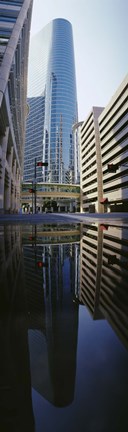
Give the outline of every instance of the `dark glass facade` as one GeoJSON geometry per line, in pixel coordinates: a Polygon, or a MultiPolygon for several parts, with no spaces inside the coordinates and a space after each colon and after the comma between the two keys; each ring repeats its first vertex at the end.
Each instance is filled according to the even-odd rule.
{"type": "Polygon", "coordinates": [[[35,157],[39,160],[49,163],[47,167],[37,167],[37,181],[60,183],[74,183],[74,150],[72,132],[72,126],[78,120],[75,68],[72,28],[71,24],[66,19],[55,19],[36,35],[32,38],[30,46],[28,92],[29,115],[27,121],[24,167],[24,181],[32,180],[34,176],[34,165],[35,157]]]}

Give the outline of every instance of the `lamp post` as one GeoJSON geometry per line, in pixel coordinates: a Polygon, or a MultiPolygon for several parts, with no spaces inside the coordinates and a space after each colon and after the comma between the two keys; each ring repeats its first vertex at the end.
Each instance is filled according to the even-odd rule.
{"type": "Polygon", "coordinates": [[[33,181],[32,183],[32,188],[29,189],[29,193],[32,193],[32,214],[33,212],[33,195],[35,192],[35,190],[33,186],[33,181]]]}
{"type": "Polygon", "coordinates": [[[36,180],[36,167],[38,166],[43,167],[41,166],[46,166],[47,168],[48,164],[47,162],[38,161],[37,163],[37,158],[35,158],[35,171],[34,169],[35,173],[35,187],[34,192],[35,206],[35,214],[36,212],[36,207],[37,195],[36,180]]]}
{"type": "Polygon", "coordinates": [[[35,208],[35,214],[36,212],[36,168],[37,160],[35,157],[35,167],[34,171],[35,183],[35,190],[34,188],[35,192],[34,196],[35,208]]]}
{"type": "Polygon", "coordinates": [[[33,180],[32,183],[32,215],[33,213],[33,190],[34,192],[33,184],[33,180]]]}

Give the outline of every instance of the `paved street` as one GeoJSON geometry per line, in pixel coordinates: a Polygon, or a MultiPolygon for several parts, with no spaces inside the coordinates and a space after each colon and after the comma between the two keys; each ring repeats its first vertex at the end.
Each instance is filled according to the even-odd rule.
{"type": "Polygon", "coordinates": [[[128,213],[113,213],[97,214],[73,213],[40,213],[38,214],[28,214],[0,215],[0,224],[25,224],[36,224],[40,223],[49,224],[57,224],[59,223],[64,224],[71,223],[69,224],[76,223],[98,223],[96,222],[118,225],[122,225],[128,226],[128,213]]]}

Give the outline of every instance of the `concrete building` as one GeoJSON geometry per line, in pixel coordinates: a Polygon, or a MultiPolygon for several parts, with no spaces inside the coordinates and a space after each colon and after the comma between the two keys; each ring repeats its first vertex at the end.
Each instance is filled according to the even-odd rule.
{"type": "Polygon", "coordinates": [[[35,176],[35,158],[39,161],[45,162],[49,166],[37,166],[36,177],[38,182],[61,183],[74,183],[74,152],[72,132],[72,125],[78,121],[76,85],[74,52],[72,28],[71,23],[64,19],[58,18],[49,23],[31,39],[30,50],[28,76],[28,93],[29,115],[27,121],[24,166],[24,182],[31,182],[35,176]]]}
{"type": "Polygon", "coordinates": [[[103,189],[102,204],[104,211],[128,211],[128,73],[125,78],[108,104],[99,117],[99,128],[101,148],[102,166],[103,189]]]}
{"type": "Polygon", "coordinates": [[[93,107],[91,112],[87,118],[83,123],[81,130],[81,212],[103,212],[103,207],[100,201],[103,195],[102,186],[102,172],[101,155],[99,134],[98,121],[99,116],[103,110],[103,108],[93,107]]]}
{"type": "Polygon", "coordinates": [[[75,123],[73,126],[73,135],[74,153],[74,182],[75,184],[79,184],[80,182],[80,149],[81,133],[81,129],[83,122],[81,121],[82,122],[75,123]]]}
{"type": "Polygon", "coordinates": [[[128,74],[125,78],[110,101],[106,108],[101,108],[93,107],[91,112],[83,124],[81,130],[81,211],[88,212],[98,212],[102,213],[112,211],[128,211],[128,74]]]}
{"type": "Polygon", "coordinates": [[[9,212],[18,211],[20,207],[20,188],[23,166],[23,158],[25,134],[26,108],[27,78],[28,55],[29,37],[32,7],[33,0],[4,1],[0,1],[0,212],[9,212]]]}

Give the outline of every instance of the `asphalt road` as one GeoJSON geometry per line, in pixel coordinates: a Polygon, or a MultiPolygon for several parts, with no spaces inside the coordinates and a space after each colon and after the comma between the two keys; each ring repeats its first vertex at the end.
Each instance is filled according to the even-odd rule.
{"type": "Polygon", "coordinates": [[[1,225],[6,224],[37,224],[41,223],[48,224],[57,224],[61,223],[61,224],[84,223],[104,223],[116,225],[123,225],[128,226],[128,213],[109,213],[99,214],[93,213],[95,214],[77,213],[40,213],[36,214],[16,214],[8,215],[10,214],[0,215],[0,223],[1,225]]]}

